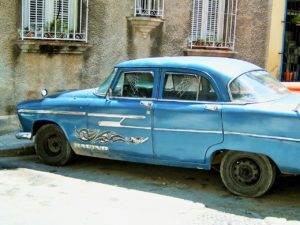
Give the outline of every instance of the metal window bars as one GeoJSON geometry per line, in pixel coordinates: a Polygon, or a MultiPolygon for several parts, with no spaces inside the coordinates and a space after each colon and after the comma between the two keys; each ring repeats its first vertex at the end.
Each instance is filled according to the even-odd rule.
{"type": "Polygon", "coordinates": [[[190,48],[198,48],[211,49],[209,48],[228,50],[233,50],[235,46],[236,21],[237,17],[237,8],[238,0],[193,0],[192,16],[191,29],[191,36],[189,40],[190,48]]]}
{"type": "Polygon", "coordinates": [[[22,0],[22,25],[21,30],[19,30],[20,37],[22,40],[26,39],[49,40],[62,40],[87,42],[88,38],[88,0],[22,0]]]}
{"type": "Polygon", "coordinates": [[[164,0],[135,0],[134,14],[135,18],[137,16],[156,17],[163,17],[164,11],[164,0]]]}

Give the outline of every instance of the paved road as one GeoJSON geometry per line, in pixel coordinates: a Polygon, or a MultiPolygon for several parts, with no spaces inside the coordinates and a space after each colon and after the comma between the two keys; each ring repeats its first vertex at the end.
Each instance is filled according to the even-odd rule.
{"type": "Polygon", "coordinates": [[[113,225],[156,225],[160,224],[167,225],[191,225],[198,224],[213,225],[274,224],[283,225],[300,224],[300,177],[283,177],[278,179],[270,193],[259,199],[252,199],[237,197],[230,194],[222,184],[217,172],[213,172],[159,166],[135,164],[115,161],[80,157],[67,167],[52,167],[42,164],[36,156],[25,156],[27,157],[0,158],[0,224],[7,225],[62,225],[66,224],[79,225],[90,224],[113,225]]]}

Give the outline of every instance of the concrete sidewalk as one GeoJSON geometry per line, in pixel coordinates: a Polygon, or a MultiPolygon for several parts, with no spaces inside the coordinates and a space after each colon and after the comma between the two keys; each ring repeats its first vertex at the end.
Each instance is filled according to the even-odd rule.
{"type": "Polygon", "coordinates": [[[15,137],[15,133],[17,132],[11,132],[0,136],[0,157],[7,157],[23,155],[27,155],[34,154],[34,144],[33,140],[20,140],[15,137]]]}

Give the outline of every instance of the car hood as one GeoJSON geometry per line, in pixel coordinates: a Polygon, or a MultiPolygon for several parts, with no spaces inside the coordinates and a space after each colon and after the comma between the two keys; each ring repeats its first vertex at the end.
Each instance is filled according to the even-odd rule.
{"type": "Polygon", "coordinates": [[[47,96],[46,99],[49,98],[86,98],[92,96],[95,90],[95,88],[91,88],[93,89],[74,90],[64,91],[60,91],[54,94],[47,96]]]}
{"type": "Polygon", "coordinates": [[[59,105],[67,107],[68,104],[70,104],[70,99],[74,100],[79,99],[77,100],[84,99],[95,96],[93,95],[95,89],[93,88],[94,89],[90,89],[67,91],[61,91],[54,94],[48,96],[42,99],[36,100],[24,101],[18,104],[16,108],[17,110],[24,109],[42,109],[54,107],[59,105]]]}

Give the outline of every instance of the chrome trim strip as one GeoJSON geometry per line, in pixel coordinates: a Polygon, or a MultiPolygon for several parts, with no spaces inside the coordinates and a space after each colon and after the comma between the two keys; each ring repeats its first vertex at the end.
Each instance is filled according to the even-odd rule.
{"type": "Polygon", "coordinates": [[[99,121],[98,124],[100,127],[108,127],[123,128],[138,129],[151,130],[151,127],[145,127],[133,126],[121,125],[121,122],[107,121],[99,121]]]}
{"type": "Polygon", "coordinates": [[[159,128],[155,128],[152,130],[159,131],[164,131],[179,132],[183,132],[198,133],[204,133],[217,134],[221,134],[224,132],[220,131],[206,130],[193,130],[179,129],[175,129],[159,128]]]}
{"type": "Polygon", "coordinates": [[[300,142],[300,139],[292,138],[283,137],[277,136],[261,135],[247,133],[233,132],[225,131],[224,134],[231,135],[236,135],[252,137],[259,138],[263,138],[279,140],[290,141],[296,142],[300,142]]]}
{"type": "Polygon", "coordinates": [[[123,99],[128,100],[133,100],[144,101],[142,100],[150,101],[157,100],[156,98],[152,98],[151,96],[151,98],[135,97],[123,97],[111,96],[110,100],[111,99],[116,100],[125,100],[123,99]]]}
{"type": "Polygon", "coordinates": [[[19,139],[26,139],[31,140],[32,138],[32,133],[30,132],[17,132],[15,135],[16,138],[19,139]]]}
{"type": "Polygon", "coordinates": [[[129,119],[137,119],[139,120],[147,118],[145,117],[147,116],[131,115],[126,115],[116,114],[112,114],[96,113],[88,113],[88,116],[97,117],[103,117],[114,118],[129,119]]]}
{"type": "Polygon", "coordinates": [[[198,101],[184,100],[168,99],[156,99],[157,102],[175,102],[184,103],[199,104],[197,105],[206,104],[223,105],[246,105],[250,103],[246,103],[230,102],[226,102],[210,101],[198,101]]]}
{"type": "Polygon", "coordinates": [[[61,111],[45,110],[33,110],[25,109],[22,109],[18,110],[18,113],[34,113],[39,114],[37,113],[42,114],[53,114],[70,115],[86,115],[86,113],[84,112],[79,112],[65,111],[61,111]]]}

